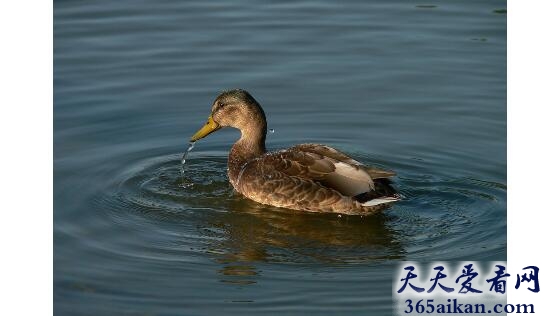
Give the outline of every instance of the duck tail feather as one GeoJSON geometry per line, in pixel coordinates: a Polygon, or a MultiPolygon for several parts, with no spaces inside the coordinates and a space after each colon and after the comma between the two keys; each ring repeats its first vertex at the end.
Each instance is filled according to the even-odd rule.
{"type": "Polygon", "coordinates": [[[374,206],[382,204],[390,203],[398,201],[401,199],[400,195],[395,195],[391,196],[386,196],[373,199],[360,204],[367,207],[372,206],[374,206]]]}

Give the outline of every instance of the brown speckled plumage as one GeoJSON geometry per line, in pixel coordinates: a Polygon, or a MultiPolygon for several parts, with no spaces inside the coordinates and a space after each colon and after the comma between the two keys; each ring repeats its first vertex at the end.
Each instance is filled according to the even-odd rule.
{"type": "Polygon", "coordinates": [[[266,118],[264,112],[258,103],[247,91],[237,89],[225,92],[219,95],[213,104],[212,113],[207,124],[191,140],[195,141],[202,138],[222,127],[233,127],[241,130],[241,137],[233,146],[230,152],[228,162],[228,177],[235,190],[250,199],[260,203],[285,208],[315,212],[331,212],[355,215],[369,215],[383,210],[392,202],[398,200],[398,196],[390,185],[388,178],[395,175],[395,173],[365,166],[352,158],[328,146],[316,144],[301,144],[288,149],[275,152],[266,152],[265,143],[267,128],[266,118]]]}

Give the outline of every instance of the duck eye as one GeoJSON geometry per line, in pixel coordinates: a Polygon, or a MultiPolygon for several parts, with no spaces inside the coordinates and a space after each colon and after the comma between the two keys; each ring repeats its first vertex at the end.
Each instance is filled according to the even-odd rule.
{"type": "Polygon", "coordinates": [[[218,107],[220,108],[224,107],[225,104],[221,102],[218,102],[218,107]]]}

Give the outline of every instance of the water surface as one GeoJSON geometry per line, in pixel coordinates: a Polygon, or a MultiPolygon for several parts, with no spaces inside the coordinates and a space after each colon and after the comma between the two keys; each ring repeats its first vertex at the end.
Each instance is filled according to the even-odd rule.
{"type": "Polygon", "coordinates": [[[56,315],[277,315],[281,314],[352,315],[360,314],[391,315],[391,280],[395,265],[402,260],[428,261],[437,260],[506,260],[506,6],[504,1],[442,2],[377,1],[343,2],[281,2],[260,6],[250,1],[213,2],[123,1],[54,1],[54,305],[56,315]],[[180,160],[190,136],[203,124],[209,113],[211,103],[221,89],[246,88],[260,101],[275,132],[268,134],[267,147],[276,150],[306,141],[331,145],[366,163],[398,172],[394,184],[406,198],[379,216],[369,217],[310,214],[257,205],[233,193],[226,176],[227,151],[238,136],[236,130],[222,130],[197,143],[187,160],[186,178],[181,181],[180,160]]]}

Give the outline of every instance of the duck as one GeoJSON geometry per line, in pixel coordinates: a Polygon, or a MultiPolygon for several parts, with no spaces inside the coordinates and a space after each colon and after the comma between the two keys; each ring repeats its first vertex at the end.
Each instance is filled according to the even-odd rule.
{"type": "Polygon", "coordinates": [[[326,145],[309,143],[301,144],[285,149],[276,151],[267,151],[265,143],[268,130],[265,112],[257,100],[248,92],[242,89],[235,89],[222,92],[214,100],[211,111],[206,123],[191,138],[189,142],[193,143],[227,126],[240,130],[240,138],[232,145],[228,158],[228,180],[236,192],[255,202],[271,206],[301,211],[355,215],[372,215],[383,211],[393,203],[400,200],[400,196],[392,186],[390,178],[396,175],[395,172],[365,165],[336,149],[326,145]]]}

